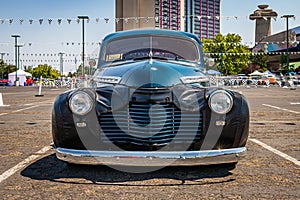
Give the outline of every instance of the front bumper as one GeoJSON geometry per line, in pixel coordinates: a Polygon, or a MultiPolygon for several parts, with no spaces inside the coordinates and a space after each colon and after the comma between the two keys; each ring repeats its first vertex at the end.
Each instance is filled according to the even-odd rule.
{"type": "Polygon", "coordinates": [[[103,151],[81,150],[77,150],[61,148],[56,148],[56,155],[58,159],[71,163],[77,164],[100,165],[113,165],[136,166],[189,166],[206,165],[221,164],[230,163],[234,163],[238,162],[239,158],[245,155],[246,147],[241,147],[239,148],[217,150],[191,151],[135,151],[103,151]]]}

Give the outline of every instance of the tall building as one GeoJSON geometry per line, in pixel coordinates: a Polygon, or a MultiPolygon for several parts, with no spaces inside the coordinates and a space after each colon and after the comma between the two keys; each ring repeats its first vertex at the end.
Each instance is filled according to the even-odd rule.
{"type": "Polygon", "coordinates": [[[180,30],[184,31],[184,18],[183,18],[185,14],[184,11],[184,0],[155,0],[155,15],[156,19],[155,26],[157,28],[163,29],[180,30]]]}
{"type": "Polygon", "coordinates": [[[155,26],[155,0],[115,0],[116,14],[116,31],[144,28],[154,28],[155,26]]]}
{"type": "Polygon", "coordinates": [[[220,0],[116,0],[116,18],[120,19],[116,25],[116,31],[149,27],[154,28],[177,30],[189,32],[196,34],[201,38],[214,38],[216,34],[220,32],[220,0]],[[135,19],[130,21],[127,19],[135,19]]]}
{"type": "Polygon", "coordinates": [[[184,12],[186,17],[185,20],[185,31],[193,33],[197,35],[201,38],[207,38],[211,39],[215,37],[220,31],[220,1],[222,0],[185,0],[185,12],[184,12]]]}

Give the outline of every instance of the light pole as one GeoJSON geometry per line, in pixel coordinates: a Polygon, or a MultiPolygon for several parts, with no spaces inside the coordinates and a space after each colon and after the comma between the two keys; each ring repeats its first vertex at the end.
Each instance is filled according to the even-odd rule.
{"type": "Polygon", "coordinates": [[[60,75],[62,78],[63,74],[63,57],[64,53],[61,52],[57,54],[60,56],[60,75]]]}
{"type": "Polygon", "coordinates": [[[23,45],[17,45],[17,49],[18,59],[17,60],[18,66],[17,71],[20,67],[20,47],[23,47],[23,45]]]}
{"type": "Polygon", "coordinates": [[[4,63],[3,56],[6,54],[4,53],[0,53],[1,54],[2,68],[2,81],[4,78],[4,63]]]}
{"type": "Polygon", "coordinates": [[[15,84],[17,87],[17,77],[18,63],[18,38],[21,36],[17,35],[13,35],[10,37],[14,37],[15,39],[15,63],[16,67],[15,80],[15,84]]]}
{"type": "Polygon", "coordinates": [[[285,15],[281,16],[281,18],[285,18],[286,20],[286,41],[287,39],[286,46],[286,63],[287,73],[289,73],[289,49],[288,51],[289,45],[289,18],[293,18],[296,16],[292,15],[285,15]]]}
{"type": "Polygon", "coordinates": [[[219,63],[220,67],[220,72],[222,76],[223,72],[222,74],[223,60],[223,45],[221,42],[220,47],[220,65],[219,63]]]}
{"type": "Polygon", "coordinates": [[[85,51],[84,53],[85,48],[85,44],[84,29],[84,21],[89,19],[89,17],[87,16],[77,16],[79,17],[77,18],[82,20],[82,72],[83,80],[85,80],[85,72],[84,61],[85,51]]]}

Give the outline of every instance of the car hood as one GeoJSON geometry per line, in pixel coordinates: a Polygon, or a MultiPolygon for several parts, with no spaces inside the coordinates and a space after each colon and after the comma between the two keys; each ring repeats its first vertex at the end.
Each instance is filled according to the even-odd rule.
{"type": "Polygon", "coordinates": [[[137,88],[145,87],[149,88],[158,87],[170,87],[181,83],[180,78],[186,76],[204,76],[204,74],[197,68],[190,66],[180,64],[180,62],[176,63],[172,63],[165,61],[155,60],[149,59],[151,60],[146,60],[127,63],[123,63],[120,65],[115,65],[103,67],[98,69],[93,77],[117,77],[121,78],[119,83],[130,87],[139,87],[137,88]]]}

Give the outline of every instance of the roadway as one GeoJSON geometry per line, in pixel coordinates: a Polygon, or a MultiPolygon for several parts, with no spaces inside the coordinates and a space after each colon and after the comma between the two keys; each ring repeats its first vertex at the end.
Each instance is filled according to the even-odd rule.
{"type": "Polygon", "coordinates": [[[247,145],[248,151],[246,157],[238,163],[237,168],[231,171],[214,167],[167,167],[153,172],[137,174],[118,171],[105,166],[70,166],[56,159],[51,144],[51,116],[52,104],[55,97],[65,89],[43,88],[44,97],[34,97],[38,92],[37,88],[29,87],[8,87],[0,90],[5,106],[0,106],[0,150],[1,154],[0,173],[0,199],[197,199],[300,199],[300,92],[300,88],[293,90],[275,87],[269,88],[234,88],[246,96],[249,102],[251,112],[250,135],[247,145]]]}

